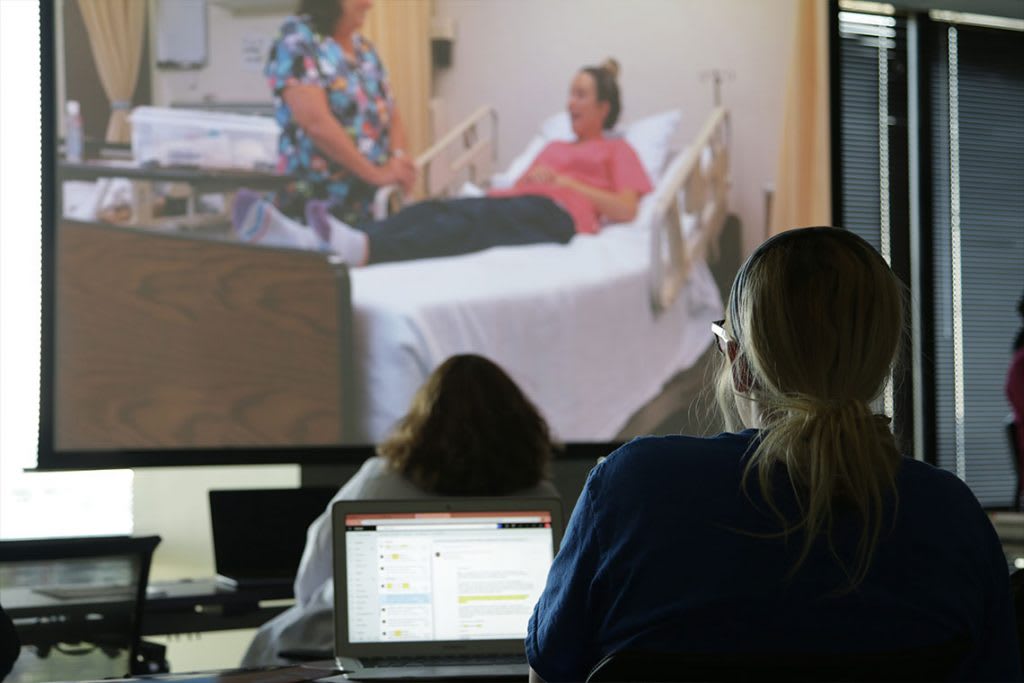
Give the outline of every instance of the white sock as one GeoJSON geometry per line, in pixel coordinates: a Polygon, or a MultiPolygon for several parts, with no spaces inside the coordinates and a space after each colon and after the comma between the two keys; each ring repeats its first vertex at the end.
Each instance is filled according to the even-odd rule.
{"type": "Polygon", "coordinates": [[[252,203],[242,214],[241,219],[235,221],[235,230],[241,240],[246,242],[319,251],[326,247],[314,230],[284,215],[266,200],[261,199],[252,203]]]}
{"type": "Polygon", "coordinates": [[[369,244],[367,235],[363,232],[352,227],[333,216],[328,215],[327,220],[330,228],[328,242],[330,249],[340,255],[345,262],[352,266],[365,266],[369,256],[369,244]]]}

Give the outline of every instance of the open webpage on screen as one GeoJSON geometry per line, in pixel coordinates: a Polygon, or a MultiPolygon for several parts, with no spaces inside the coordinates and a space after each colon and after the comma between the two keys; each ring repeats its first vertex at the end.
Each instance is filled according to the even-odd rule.
{"type": "Polygon", "coordinates": [[[460,513],[433,515],[398,515],[376,518],[351,516],[346,521],[346,554],[349,637],[352,642],[425,641],[477,639],[518,639],[525,636],[527,620],[545,584],[554,551],[548,512],[486,514],[460,513]]]}

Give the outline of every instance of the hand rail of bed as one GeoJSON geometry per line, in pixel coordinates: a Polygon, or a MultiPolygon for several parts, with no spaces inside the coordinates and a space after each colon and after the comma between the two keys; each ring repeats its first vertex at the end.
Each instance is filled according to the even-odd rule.
{"type": "MultiPolygon", "coordinates": [[[[461,184],[467,181],[478,183],[490,178],[497,158],[497,139],[498,113],[492,106],[481,106],[417,157],[415,163],[418,174],[422,181],[423,194],[427,197],[441,197],[454,195],[461,184]]],[[[373,216],[378,220],[386,217],[397,201],[400,206],[407,201],[397,184],[378,188],[373,203],[373,216]]]]}
{"type": "Polygon", "coordinates": [[[681,159],[671,162],[668,172],[672,174],[661,182],[652,217],[650,286],[651,304],[655,314],[667,309],[677,297],[688,277],[693,263],[705,257],[709,249],[713,249],[727,217],[727,202],[730,183],[729,167],[730,118],[727,109],[719,107],[712,111],[697,136],[684,151],[681,159]]]}

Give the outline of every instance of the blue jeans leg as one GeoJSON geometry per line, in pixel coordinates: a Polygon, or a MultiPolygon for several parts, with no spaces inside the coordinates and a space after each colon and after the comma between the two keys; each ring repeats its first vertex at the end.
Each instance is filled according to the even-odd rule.
{"type": "Polygon", "coordinates": [[[415,204],[382,221],[363,223],[357,227],[369,236],[369,263],[376,263],[457,255],[479,251],[496,246],[508,246],[550,242],[566,244],[575,233],[572,217],[549,198],[537,196],[501,198],[472,198],[449,200],[431,200],[415,204]]]}

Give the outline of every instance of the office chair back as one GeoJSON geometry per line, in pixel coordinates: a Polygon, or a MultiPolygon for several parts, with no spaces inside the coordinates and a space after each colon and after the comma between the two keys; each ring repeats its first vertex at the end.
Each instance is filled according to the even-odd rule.
{"type": "Polygon", "coordinates": [[[1011,592],[1016,620],[1017,628],[1017,637],[1022,668],[1024,671],[1024,569],[1018,569],[1010,575],[1011,592]]]}
{"type": "Polygon", "coordinates": [[[91,643],[111,656],[122,650],[128,653],[128,673],[145,673],[139,668],[142,618],[152,554],[160,541],[160,536],[134,537],[114,537],[41,539],[0,542],[0,602],[14,622],[23,645],[34,645],[40,657],[45,657],[52,648],[62,643],[91,643]]]}
{"type": "Polygon", "coordinates": [[[701,682],[784,681],[790,682],[907,681],[939,681],[949,679],[967,651],[967,642],[958,640],[929,647],[895,652],[842,654],[810,653],[676,653],[625,651],[607,656],[597,664],[586,679],[587,683],[648,681],[671,682],[701,682]]]}

